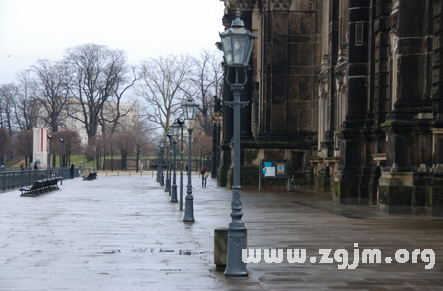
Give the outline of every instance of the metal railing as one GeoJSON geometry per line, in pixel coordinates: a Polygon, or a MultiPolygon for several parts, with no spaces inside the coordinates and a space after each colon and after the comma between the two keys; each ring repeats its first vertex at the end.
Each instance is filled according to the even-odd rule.
{"type": "MultiPolygon", "coordinates": [[[[0,171],[0,192],[5,192],[10,191],[24,187],[32,185],[35,181],[43,179],[48,177],[61,176],[62,174],[60,168],[51,168],[51,170],[35,170],[13,171],[0,171]]],[[[70,178],[70,172],[68,168],[63,168],[63,179],[70,178]]],[[[74,173],[78,178],[78,169],[75,169],[74,173]]]]}

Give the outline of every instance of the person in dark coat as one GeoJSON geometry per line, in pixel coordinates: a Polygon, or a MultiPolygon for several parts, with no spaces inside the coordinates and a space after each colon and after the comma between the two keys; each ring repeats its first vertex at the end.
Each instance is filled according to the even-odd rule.
{"type": "Polygon", "coordinates": [[[75,178],[74,177],[74,171],[75,165],[72,161],[70,167],[70,171],[71,179],[75,178]]]}
{"type": "Polygon", "coordinates": [[[200,174],[202,175],[202,187],[206,187],[206,179],[205,175],[207,171],[207,170],[205,166],[202,166],[200,174]]]}

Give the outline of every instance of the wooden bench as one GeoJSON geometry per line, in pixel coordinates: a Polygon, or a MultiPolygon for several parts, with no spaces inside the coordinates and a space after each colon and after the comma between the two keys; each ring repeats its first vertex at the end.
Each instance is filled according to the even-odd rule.
{"type": "Polygon", "coordinates": [[[92,180],[97,179],[97,172],[92,172],[87,175],[84,175],[83,178],[83,180],[92,180]]]}
{"type": "Polygon", "coordinates": [[[52,178],[44,179],[35,181],[31,186],[19,189],[20,192],[21,190],[21,196],[28,196],[30,195],[35,196],[54,190],[59,189],[58,184],[59,180],[60,181],[61,177],[54,177],[52,178]]]}

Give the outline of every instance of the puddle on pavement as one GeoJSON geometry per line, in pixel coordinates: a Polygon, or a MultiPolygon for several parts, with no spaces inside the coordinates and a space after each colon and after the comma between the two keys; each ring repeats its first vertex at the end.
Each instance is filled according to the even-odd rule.
{"type": "MultiPolygon", "coordinates": [[[[204,251],[186,250],[169,249],[155,248],[139,248],[130,250],[131,252],[144,253],[154,253],[152,254],[159,253],[172,253],[178,255],[189,255],[187,256],[195,255],[199,255],[207,253],[209,253],[208,251],[204,251]]],[[[117,250],[107,250],[99,252],[97,253],[102,254],[114,254],[121,253],[123,252],[119,249],[115,249],[117,250]]]]}
{"type": "Polygon", "coordinates": [[[179,255],[199,255],[207,253],[207,251],[184,250],[173,249],[153,248],[136,248],[138,249],[133,249],[132,252],[149,253],[154,253],[152,254],[159,253],[171,253],[179,255]]]}
{"type": "Polygon", "coordinates": [[[121,251],[119,250],[111,250],[107,251],[97,252],[100,254],[110,254],[121,253],[121,251]]]}

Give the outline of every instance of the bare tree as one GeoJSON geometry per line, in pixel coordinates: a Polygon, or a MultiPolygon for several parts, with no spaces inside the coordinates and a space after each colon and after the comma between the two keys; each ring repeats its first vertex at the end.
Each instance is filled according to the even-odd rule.
{"type": "Polygon", "coordinates": [[[132,133],[133,138],[134,138],[133,142],[134,146],[134,152],[136,159],[136,171],[139,172],[139,161],[142,155],[149,151],[149,147],[153,142],[154,129],[151,123],[144,122],[139,120],[135,122],[130,126],[126,128],[127,131],[132,133]]]}
{"type": "Polygon", "coordinates": [[[7,157],[11,155],[12,154],[11,149],[11,138],[7,132],[7,131],[2,128],[0,128],[0,165],[4,165],[7,157]]]}
{"type": "MultiPolygon", "coordinates": [[[[98,134],[95,136],[95,140],[96,152],[95,151],[97,162],[97,168],[99,168],[101,163],[103,171],[104,169],[105,171],[105,164],[106,156],[110,154],[111,154],[112,146],[113,134],[111,133],[106,133],[108,134],[101,133],[103,134],[98,134]],[[101,161],[101,157],[103,157],[103,162],[102,164],[101,161]]],[[[112,160],[112,155],[111,157],[111,162],[112,160]]]]}
{"type": "Polygon", "coordinates": [[[15,102],[17,94],[17,87],[12,83],[8,84],[0,85],[0,128],[4,128],[8,133],[11,137],[16,132],[14,127],[16,124],[15,119],[14,121],[16,107],[15,106],[15,102]]]}
{"type": "Polygon", "coordinates": [[[142,62],[140,71],[141,83],[138,87],[138,94],[146,101],[147,105],[145,111],[148,121],[158,125],[165,131],[169,128],[169,124],[180,108],[180,105],[183,99],[183,93],[180,88],[186,87],[191,69],[192,62],[188,55],[174,56],[170,54],[167,58],[161,57],[157,59],[152,58],[142,62]]]}
{"type": "Polygon", "coordinates": [[[60,155],[61,157],[62,151],[62,145],[63,147],[63,156],[68,158],[63,158],[64,162],[63,165],[65,166],[70,163],[70,159],[71,155],[76,154],[81,154],[83,149],[81,145],[81,140],[78,132],[67,129],[63,129],[65,130],[60,130],[52,134],[52,145],[51,152],[55,155],[60,155]],[[63,143],[59,142],[61,137],[63,139],[63,143]]]}
{"type": "Polygon", "coordinates": [[[52,62],[48,60],[38,60],[36,65],[32,66],[32,70],[36,76],[34,86],[36,97],[38,101],[38,105],[45,109],[46,113],[40,116],[46,125],[54,132],[58,131],[58,127],[63,124],[63,119],[60,118],[66,106],[70,92],[69,88],[70,88],[72,81],[72,75],[69,68],[65,62],[52,62]]]}
{"type": "Polygon", "coordinates": [[[114,169],[114,154],[115,156],[118,152],[117,144],[118,134],[112,133],[106,135],[105,142],[107,146],[106,155],[110,155],[111,157],[110,170],[113,171],[114,169]]]}
{"type": "Polygon", "coordinates": [[[223,73],[223,69],[221,65],[222,57],[221,53],[218,51],[213,51],[203,50],[200,55],[200,58],[193,58],[192,76],[190,79],[191,84],[197,93],[196,95],[196,103],[199,103],[199,114],[197,115],[197,119],[201,128],[206,135],[212,136],[212,119],[214,103],[214,96],[220,96],[220,84],[222,84],[223,73]]]}
{"type": "Polygon", "coordinates": [[[13,136],[13,146],[14,156],[21,156],[25,157],[25,163],[28,167],[33,158],[33,134],[32,130],[25,130],[27,131],[23,131],[19,132],[13,136]]]}
{"type": "Polygon", "coordinates": [[[19,72],[17,80],[18,80],[16,100],[16,107],[17,109],[15,113],[18,126],[20,131],[26,130],[30,130],[37,125],[37,119],[39,111],[38,106],[33,106],[36,102],[35,94],[34,90],[35,86],[34,81],[31,77],[31,71],[29,70],[19,72]]]}
{"type": "Polygon", "coordinates": [[[127,170],[127,162],[128,156],[129,156],[133,155],[135,147],[134,144],[135,136],[134,134],[129,132],[124,132],[126,133],[114,133],[115,143],[115,144],[121,155],[121,170],[127,170]]]}
{"type": "MultiPolygon", "coordinates": [[[[78,102],[78,108],[71,108],[70,113],[80,112],[82,116],[78,118],[74,113],[70,116],[84,124],[89,140],[95,136],[99,131],[103,111],[106,103],[111,101],[112,97],[121,98],[126,89],[119,91],[121,87],[126,88],[131,87],[137,78],[133,75],[130,79],[127,75],[128,71],[127,60],[124,52],[120,50],[112,50],[104,46],[93,44],[87,44],[68,49],[65,54],[65,59],[71,64],[75,80],[75,84],[72,91],[78,102]],[[130,83],[126,87],[122,84],[130,83]]],[[[112,122],[118,122],[115,118],[112,122]]],[[[105,133],[105,128],[101,130],[105,133]]]]}
{"type": "Polygon", "coordinates": [[[139,79],[136,74],[135,68],[131,68],[131,72],[132,78],[125,77],[122,82],[117,81],[113,90],[113,94],[110,98],[111,103],[109,102],[105,103],[105,108],[101,112],[101,117],[99,121],[102,128],[102,133],[112,133],[116,132],[121,123],[122,118],[128,116],[133,110],[138,110],[138,106],[136,102],[133,102],[131,107],[123,111],[121,105],[123,96],[127,93],[130,88],[134,86],[139,79]]]}
{"type": "Polygon", "coordinates": [[[197,154],[198,153],[199,153],[201,157],[209,155],[212,155],[212,138],[209,136],[205,135],[196,136],[192,144],[193,152],[197,154]]]}

